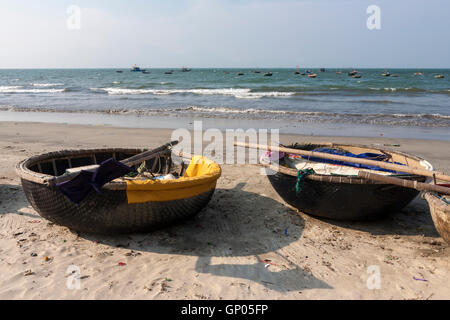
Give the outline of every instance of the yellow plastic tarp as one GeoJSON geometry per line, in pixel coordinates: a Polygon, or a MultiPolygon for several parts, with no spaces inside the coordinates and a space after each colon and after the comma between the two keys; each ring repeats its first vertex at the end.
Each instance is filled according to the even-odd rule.
{"type": "Polygon", "coordinates": [[[215,188],[218,179],[221,175],[221,168],[217,163],[202,156],[193,156],[184,176],[178,179],[174,180],[127,180],[127,196],[129,204],[136,203],[143,203],[153,201],[166,201],[175,200],[193,197],[215,188]]]}

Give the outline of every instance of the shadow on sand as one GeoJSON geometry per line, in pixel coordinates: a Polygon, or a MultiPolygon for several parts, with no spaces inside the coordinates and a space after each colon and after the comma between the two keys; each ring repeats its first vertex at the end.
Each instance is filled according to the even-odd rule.
{"type": "Polygon", "coordinates": [[[259,283],[273,290],[282,291],[302,290],[308,288],[331,288],[330,286],[304,270],[279,252],[283,248],[300,239],[303,231],[304,220],[296,214],[289,214],[289,208],[270,198],[242,190],[245,184],[239,184],[232,190],[218,189],[210,203],[198,216],[180,225],[146,234],[111,236],[103,236],[88,234],[79,234],[83,238],[115,247],[123,247],[131,250],[167,254],[198,256],[195,269],[199,273],[206,273],[218,276],[246,279],[259,283]],[[212,264],[212,259],[219,256],[222,262],[229,258],[241,257],[240,262],[252,261],[246,264],[212,264]],[[283,261],[283,266],[268,268],[264,262],[269,254],[272,260],[283,261]],[[289,235],[284,233],[288,227],[289,235]],[[258,208],[264,209],[257,209],[255,203],[259,204],[258,208]]]}
{"type": "Polygon", "coordinates": [[[33,213],[33,214],[21,211],[24,207],[28,207],[29,203],[27,202],[26,197],[21,187],[22,186],[11,184],[0,184],[0,215],[11,214],[15,214],[39,219],[41,218],[37,213],[33,213]]]}
{"type": "Polygon", "coordinates": [[[354,222],[338,221],[330,220],[328,219],[316,218],[327,223],[345,228],[357,230],[369,233],[373,235],[389,235],[412,236],[423,236],[435,238],[439,238],[440,237],[435,228],[428,205],[425,200],[419,196],[399,212],[394,212],[379,220],[354,222]]]}

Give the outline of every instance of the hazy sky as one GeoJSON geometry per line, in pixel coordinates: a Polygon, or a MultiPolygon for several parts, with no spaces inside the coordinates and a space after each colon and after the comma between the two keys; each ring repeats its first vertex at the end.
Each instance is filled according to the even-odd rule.
{"type": "Polygon", "coordinates": [[[266,0],[172,0],[168,1],[138,0],[39,0],[0,0],[0,68],[24,68],[129,67],[135,63],[144,67],[270,67],[378,67],[450,67],[450,0],[444,0],[266,0]],[[369,30],[366,25],[367,18],[366,9],[371,3],[381,7],[381,30],[369,30]],[[69,30],[67,26],[67,9],[71,4],[81,7],[81,30],[69,30]]]}

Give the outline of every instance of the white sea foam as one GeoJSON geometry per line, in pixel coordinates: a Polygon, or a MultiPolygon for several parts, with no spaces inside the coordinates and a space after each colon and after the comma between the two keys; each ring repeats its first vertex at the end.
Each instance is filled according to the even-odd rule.
{"type": "Polygon", "coordinates": [[[275,110],[264,110],[251,108],[247,109],[228,108],[222,107],[207,107],[191,106],[184,109],[186,111],[190,111],[204,113],[213,113],[218,114],[216,113],[235,114],[300,114],[317,115],[321,115],[321,112],[303,112],[297,111],[275,110]]]}
{"type": "Polygon", "coordinates": [[[65,84],[61,83],[32,83],[29,85],[31,85],[35,87],[49,87],[62,86],[65,84]]]}
{"type": "Polygon", "coordinates": [[[214,95],[220,95],[233,96],[237,98],[247,99],[269,97],[280,97],[291,96],[295,94],[294,92],[251,92],[251,89],[235,89],[231,88],[227,89],[162,89],[140,89],[118,88],[91,88],[91,91],[102,91],[106,92],[111,95],[132,95],[147,94],[160,95],[183,94],[214,95]]]}
{"type": "Polygon", "coordinates": [[[11,90],[16,90],[24,87],[22,86],[0,86],[0,92],[5,92],[11,90]]]}
{"type": "Polygon", "coordinates": [[[363,118],[383,119],[390,118],[401,118],[412,119],[423,118],[441,120],[450,119],[450,115],[434,114],[386,114],[380,113],[376,114],[342,113],[325,112],[315,111],[302,111],[280,110],[254,109],[253,108],[247,109],[243,109],[219,107],[212,107],[190,106],[189,107],[176,110],[174,111],[196,112],[201,113],[222,114],[264,114],[281,115],[297,117],[322,117],[339,118],[343,117],[348,118],[356,118],[354,119],[363,118]]]}
{"type": "Polygon", "coordinates": [[[0,86],[0,93],[57,93],[64,92],[65,89],[24,89],[23,86],[0,86]]]}
{"type": "Polygon", "coordinates": [[[185,109],[186,111],[190,111],[204,113],[212,113],[218,114],[216,113],[237,114],[245,114],[258,113],[262,111],[264,112],[268,110],[247,109],[237,109],[233,108],[217,107],[206,107],[190,106],[185,109]]]}

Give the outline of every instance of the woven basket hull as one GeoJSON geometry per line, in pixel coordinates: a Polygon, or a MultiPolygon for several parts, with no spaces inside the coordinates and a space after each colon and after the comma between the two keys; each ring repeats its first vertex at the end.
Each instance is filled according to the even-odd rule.
{"type": "Polygon", "coordinates": [[[400,210],[408,204],[417,196],[419,192],[415,190],[391,185],[379,184],[361,184],[335,183],[305,180],[301,193],[296,193],[296,178],[285,174],[277,173],[278,174],[268,176],[272,185],[279,195],[289,204],[301,211],[308,214],[328,219],[356,221],[359,220],[372,220],[380,218],[390,213],[400,210]]]}
{"type": "MultiPolygon", "coordinates": [[[[304,213],[328,219],[353,221],[362,220],[373,220],[381,218],[393,212],[400,210],[410,203],[419,193],[417,190],[393,185],[379,183],[352,176],[313,175],[308,177],[304,182],[301,192],[297,193],[296,188],[297,178],[279,172],[274,175],[268,175],[269,180],[276,191],[286,202],[304,213]]],[[[366,152],[381,153],[390,155],[394,161],[420,167],[422,159],[415,156],[399,152],[357,145],[331,144],[297,145],[290,147],[305,150],[312,150],[318,147],[335,147],[358,154],[366,152]]],[[[413,175],[406,175],[402,178],[423,182],[427,181],[424,177],[413,175]]],[[[280,164],[283,165],[283,159],[280,164]]]]}
{"type": "MultiPolygon", "coordinates": [[[[54,176],[63,174],[70,162],[74,166],[92,165],[95,158],[98,163],[113,156],[120,160],[145,151],[141,149],[127,149],[115,148],[113,149],[75,150],[54,152],[33,157],[25,160],[17,165],[16,170],[21,179],[23,189],[30,204],[42,217],[57,224],[62,225],[79,232],[100,233],[107,234],[145,232],[181,222],[194,216],[208,204],[214,193],[215,188],[192,197],[168,201],[153,201],[142,203],[129,204],[127,196],[127,186],[125,181],[108,183],[102,189],[102,193],[91,192],[80,204],[73,203],[57,189],[45,182],[54,176]],[[37,173],[37,169],[44,171],[44,173],[37,173]]],[[[155,172],[168,173],[172,165],[171,159],[166,156],[148,162],[147,166],[158,168],[155,172]]]]}
{"type": "Polygon", "coordinates": [[[57,190],[46,186],[22,179],[22,186],[28,200],[34,209],[44,218],[57,224],[62,225],[74,230],[82,232],[110,234],[115,233],[125,233],[144,232],[181,222],[195,215],[209,203],[215,189],[191,198],[161,202],[151,202],[136,204],[128,204],[126,191],[103,190],[102,194],[91,193],[81,204],[77,205],[69,200],[57,190]]]}
{"type": "Polygon", "coordinates": [[[440,199],[433,193],[425,193],[425,198],[428,202],[432,218],[436,229],[442,238],[450,245],[450,205],[445,203],[440,199]]]}

